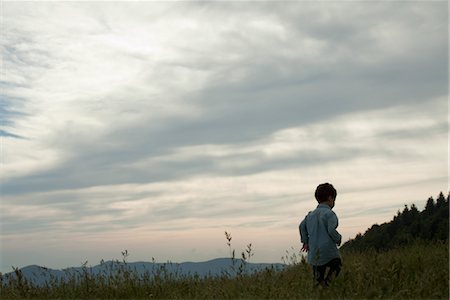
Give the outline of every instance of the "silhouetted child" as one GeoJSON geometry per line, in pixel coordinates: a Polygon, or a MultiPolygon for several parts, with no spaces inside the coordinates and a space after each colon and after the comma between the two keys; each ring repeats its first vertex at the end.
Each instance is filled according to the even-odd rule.
{"type": "Polygon", "coordinates": [[[342,236],[335,230],[338,226],[338,219],[336,215],[332,210],[335,204],[337,193],[335,188],[329,183],[319,184],[315,192],[315,197],[319,204],[316,209],[308,213],[299,226],[301,241],[303,243],[302,250],[308,252],[307,259],[308,263],[312,265],[314,278],[315,283],[324,287],[328,286],[332,278],[338,276],[342,265],[338,247],[341,243],[342,236]],[[328,274],[325,273],[328,268],[328,274]]]}

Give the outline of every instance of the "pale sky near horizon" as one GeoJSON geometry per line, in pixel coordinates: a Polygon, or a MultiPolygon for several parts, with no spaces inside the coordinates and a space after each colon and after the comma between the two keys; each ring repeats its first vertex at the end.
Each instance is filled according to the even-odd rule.
{"type": "Polygon", "coordinates": [[[280,262],[283,255],[300,250],[298,223],[315,206],[314,191],[318,183],[331,182],[339,192],[335,208],[344,242],[374,224],[390,221],[397,211],[414,202],[421,211],[427,199],[448,192],[448,9],[447,1],[337,2],[18,2],[1,1],[1,146],[0,273],[31,264],[60,268],[118,258],[126,248],[130,253],[129,261],[202,261],[229,255],[223,231],[231,232],[235,250],[241,252],[249,242],[253,244],[255,262],[280,262]]]}

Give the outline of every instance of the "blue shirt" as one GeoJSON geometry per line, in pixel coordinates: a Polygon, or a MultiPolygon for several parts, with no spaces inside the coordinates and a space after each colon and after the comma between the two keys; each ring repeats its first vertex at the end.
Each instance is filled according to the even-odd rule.
{"type": "Polygon", "coordinates": [[[336,230],[338,226],[338,218],[328,205],[324,204],[319,204],[315,210],[308,213],[304,220],[299,225],[300,234],[302,243],[308,244],[309,248],[307,259],[309,264],[316,266],[324,265],[335,258],[341,258],[337,246],[340,245],[342,237],[336,230]]]}

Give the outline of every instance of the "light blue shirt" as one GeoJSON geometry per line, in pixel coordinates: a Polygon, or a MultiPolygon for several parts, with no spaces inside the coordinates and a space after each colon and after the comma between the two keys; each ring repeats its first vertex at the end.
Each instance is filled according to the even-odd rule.
{"type": "Polygon", "coordinates": [[[338,218],[328,205],[322,203],[318,205],[314,211],[309,212],[303,221],[299,225],[300,234],[302,243],[308,244],[309,248],[307,259],[309,264],[316,266],[324,265],[335,258],[341,258],[337,246],[340,245],[342,237],[337,231],[338,223],[338,218]]]}

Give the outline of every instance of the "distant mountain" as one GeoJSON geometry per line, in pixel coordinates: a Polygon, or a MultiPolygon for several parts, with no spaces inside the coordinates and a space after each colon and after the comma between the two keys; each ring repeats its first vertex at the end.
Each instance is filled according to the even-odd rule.
{"type": "Polygon", "coordinates": [[[53,282],[67,281],[72,280],[79,280],[88,276],[90,277],[101,276],[108,278],[116,276],[122,276],[126,271],[140,278],[144,276],[159,276],[175,278],[179,278],[187,276],[196,276],[203,277],[210,276],[215,277],[225,275],[233,277],[237,275],[241,266],[242,273],[249,274],[266,269],[272,269],[280,270],[284,268],[285,264],[252,263],[237,259],[233,262],[230,258],[219,258],[213,260],[202,262],[167,263],[141,262],[126,263],[118,261],[108,261],[92,267],[73,267],[61,270],[55,270],[35,265],[31,265],[3,275],[1,282],[6,285],[10,280],[16,280],[20,277],[36,286],[44,286],[53,282]]]}
{"type": "Polygon", "coordinates": [[[446,199],[444,195],[441,191],[436,201],[430,196],[423,211],[420,212],[414,204],[409,208],[406,204],[402,212],[398,211],[397,215],[390,222],[379,225],[375,224],[363,234],[359,234],[354,238],[342,245],[341,251],[363,251],[368,249],[383,250],[387,250],[409,244],[417,240],[432,241],[445,241],[449,239],[449,203],[450,193],[446,199]]]}

